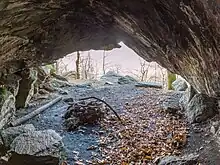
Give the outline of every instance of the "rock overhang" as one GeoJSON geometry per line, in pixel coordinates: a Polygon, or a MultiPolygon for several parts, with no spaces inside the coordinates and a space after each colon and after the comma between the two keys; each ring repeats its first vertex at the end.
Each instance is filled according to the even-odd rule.
{"type": "Polygon", "coordinates": [[[1,47],[0,52],[0,65],[1,71],[5,74],[9,74],[24,68],[51,62],[69,53],[76,51],[82,51],[92,49],[98,50],[108,47],[117,47],[119,42],[122,41],[142,57],[149,61],[155,61],[164,67],[182,76],[200,92],[216,97],[220,96],[220,10],[218,1],[212,0],[205,1],[201,0],[168,0],[139,0],[135,1],[125,0],[121,1],[113,0],[109,1],[101,0],[87,0],[25,1],[27,2],[2,0],[0,6],[0,43],[1,47]]]}

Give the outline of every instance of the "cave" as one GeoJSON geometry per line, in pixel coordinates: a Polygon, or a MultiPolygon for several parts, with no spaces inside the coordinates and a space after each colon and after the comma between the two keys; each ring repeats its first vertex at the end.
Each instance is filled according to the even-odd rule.
{"type": "Polygon", "coordinates": [[[9,118],[8,114],[14,114],[16,109],[27,106],[26,101],[29,94],[35,92],[29,90],[37,80],[35,72],[32,72],[32,68],[43,65],[50,64],[70,53],[79,51],[115,49],[121,46],[117,43],[122,42],[148,62],[154,61],[171,72],[181,76],[190,84],[195,93],[203,95],[206,100],[215,99],[214,101],[210,101],[212,105],[216,103],[220,96],[220,0],[138,0],[134,1],[126,0],[50,0],[40,1],[36,0],[28,1],[17,1],[1,0],[0,6],[0,96],[3,95],[10,101],[3,105],[10,108],[6,108],[1,117],[0,127],[2,128],[6,123],[5,118],[9,118]],[[19,100],[23,100],[21,105],[19,100]],[[13,107],[11,103],[16,103],[13,107]],[[4,87],[8,87],[6,91],[4,87]]]}
{"type": "Polygon", "coordinates": [[[119,42],[122,41],[147,61],[156,61],[162,66],[183,77],[199,92],[215,97],[220,96],[220,61],[219,54],[220,50],[219,19],[219,1],[212,0],[204,1],[198,0],[194,1],[186,0],[182,1],[171,0],[168,2],[163,0],[151,1],[153,0],[131,2],[127,0],[120,2],[115,1],[87,0],[79,1],[75,0],[67,1],[46,1],[10,2],[6,0],[1,2],[1,32],[0,41],[1,45],[0,56],[1,75],[14,73],[25,68],[44,63],[50,63],[64,55],[73,52],[94,49],[99,50],[105,47],[117,47],[119,42]]]}

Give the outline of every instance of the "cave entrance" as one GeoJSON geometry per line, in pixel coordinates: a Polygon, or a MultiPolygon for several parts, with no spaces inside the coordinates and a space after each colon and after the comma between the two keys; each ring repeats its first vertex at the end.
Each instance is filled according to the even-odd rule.
{"type": "Polygon", "coordinates": [[[147,62],[122,42],[118,44],[122,47],[109,50],[93,50],[76,52],[66,55],[65,57],[58,60],[56,62],[54,65],[56,73],[63,76],[73,83],[85,81],[93,81],[102,79],[103,76],[107,74],[116,74],[122,76],[128,76],[132,77],[138,81],[145,82],[155,83],[160,84],[164,87],[166,87],[166,81],[167,73],[166,69],[161,66],[155,62],[147,62]]]}

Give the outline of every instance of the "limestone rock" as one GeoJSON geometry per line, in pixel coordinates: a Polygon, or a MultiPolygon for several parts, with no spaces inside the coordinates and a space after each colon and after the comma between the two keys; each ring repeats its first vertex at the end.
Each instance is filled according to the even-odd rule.
{"type": "Polygon", "coordinates": [[[16,165],[59,165],[59,160],[60,162],[62,148],[63,146],[62,139],[55,131],[51,130],[48,130],[44,131],[34,131],[22,134],[14,139],[14,140],[11,145],[11,148],[12,156],[9,160],[10,163],[16,163],[16,165]]]}
{"type": "Polygon", "coordinates": [[[169,98],[164,101],[162,106],[165,111],[165,112],[173,114],[177,114],[180,109],[181,109],[179,105],[179,99],[181,98],[169,98]]]}
{"type": "Polygon", "coordinates": [[[14,116],[15,112],[15,98],[13,94],[3,87],[4,88],[0,88],[0,129],[1,129],[11,121],[14,116]]]}
{"type": "Polygon", "coordinates": [[[217,129],[220,129],[220,121],[216,121],[214,122],[213,122],[211,126],[210,131],[212,134],[217,134],[215,133],[219,130],[217,129]]]}
{"type": "Polygon", "coordinates": [[[215,98],[208,97],[207,95],[203,94],[196,94],[191,100],[188,104],[187,106],[186,115],[190,123],[200,122],[204,121],[209,118],[213,117],[217,112],[217,102],[215,98]]]}
{"type": "Polygon", "coordinates": [[[188,85],[187,84],[183,79],[177,78],[172,84],[173,89],[177,91],[185,91],[187,89],[188,85]]]}
{"type": "Polygon", "coordinates": [[[19,87],[19,82],[21,79],[21,77],[17,75],[13,74],[9,75],[7,75],[1,78],[0,82],[2,83],[0,84],[4,84],[5,88],[7,88],[8,92],[9,90],[15,97],[18,93],[19,87]]]}
{"type": "Polygon", "coordinates": [[[71,87],[72,86],[69,82],[61,80],[54,78],[53,78],[47,83],[49,83],[51,87],[56,88],[71,87]]]}
{"type": "Polygon", "coordinates": [[[163,87],[163,85],[159,83],[145,82],[139,82],[134,85],[137,87],[150,88],[157,88],[162,89],[163,87]]]}
{"type": "Polygon", "coordinates": [[[22,70],[20,74],[22,78],[19,84],[19,88],[18,93],[16,97],[16,108],[22,108],[27,107],[30,100],[34,94],[34,85],[37,80],[37,71],[33,69],[27,69],[23,71],[22,70]]]}
{"type": "Polygon", "coordinates": [[[197,163],[198,155],[190,154],[191,155],[186,155],[181,157],[173,156],[167,156],[161,159],[159,163],[157,164],[160,165],[196,165],[198,162],[197,163]]]}
{"type": "Polygon", "coordinates": [[[191,100],[195,95],[196,93],[197,95],[197,91],[190,85],[186,90],[182,96],[179,101],[179,105],[180,105],[182,111],[185,111],[186,110],[188,105],[191,100]]]}
{"type": "Polygon", "coordinates": [[[26,124],[28,125],[23,125],[15,127],[10,127],[6,129],[2,130],[1,135],[1,139],[2,137],[3,143],[5,148],[9,148],[14,139],[18,136],[24,133],[26,133],[31,132],[35,130],[35,127],[31,124],[26,124]]]}
{"type": "Polygon", "coordinates": [[[127,76],[121,77],[118,79],[118,84],[122,84],[120,85],[127,84],[132,84],[138,82],[137,80],[130,76],[126,75],[127,76]]]}
{"type": "Polygon", "coordinates": [[[124,77],[112,71],[110,71],[108,72],[100,78],[102,81],[109,82],[114,84],[118,84],[118,80],[121,78],[122,78],[124,77]]]}

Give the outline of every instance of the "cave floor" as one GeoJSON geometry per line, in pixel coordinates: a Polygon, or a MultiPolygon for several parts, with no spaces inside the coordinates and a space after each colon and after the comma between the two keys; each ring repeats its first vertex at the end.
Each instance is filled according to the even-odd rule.
{"type": "MultiPolygon", "coordinates": [[[[59,133],[62,137],[65,148],[65,158],[70,165],[75,164],[125,164],[158,164],[157,160],[162,156],[167,155],[180,155],[193,153],[200,154],[199,161],[200,165],[219,165],[220,160],[219,151],[209,132],[209,122],[202,125],[197,125],[189,126],[184,118],[177,116],[168,114],[163,111],[161,107],[163,101],[168,97],[180,97],[182,94],[175,92],[168,92],[161,90],[149,88],[137,88],[133,85],[115,85],[113,86],[89,87],[69,87],[64,90],[68,90],[68,96],[63,97],[71,97],[75,100],[86,97],[93,96],[103,99],[116,110],[123,120],[119,122],[111,111],[99,124],[79,127],[76,131],[71,132],[67,132],[63,124],[64,120],[63,118],[68,106],[64,101],[59,102],[45,111],[41,114],[32,119],[27,122],[33,124],[39,130],[52,129],[59,133]]],[[[58,94],[51,94],[45,99],[40,99],[32,102],[32,106],[25,113],[31,111],[44,104],[56,96],[58,94]]]]}

